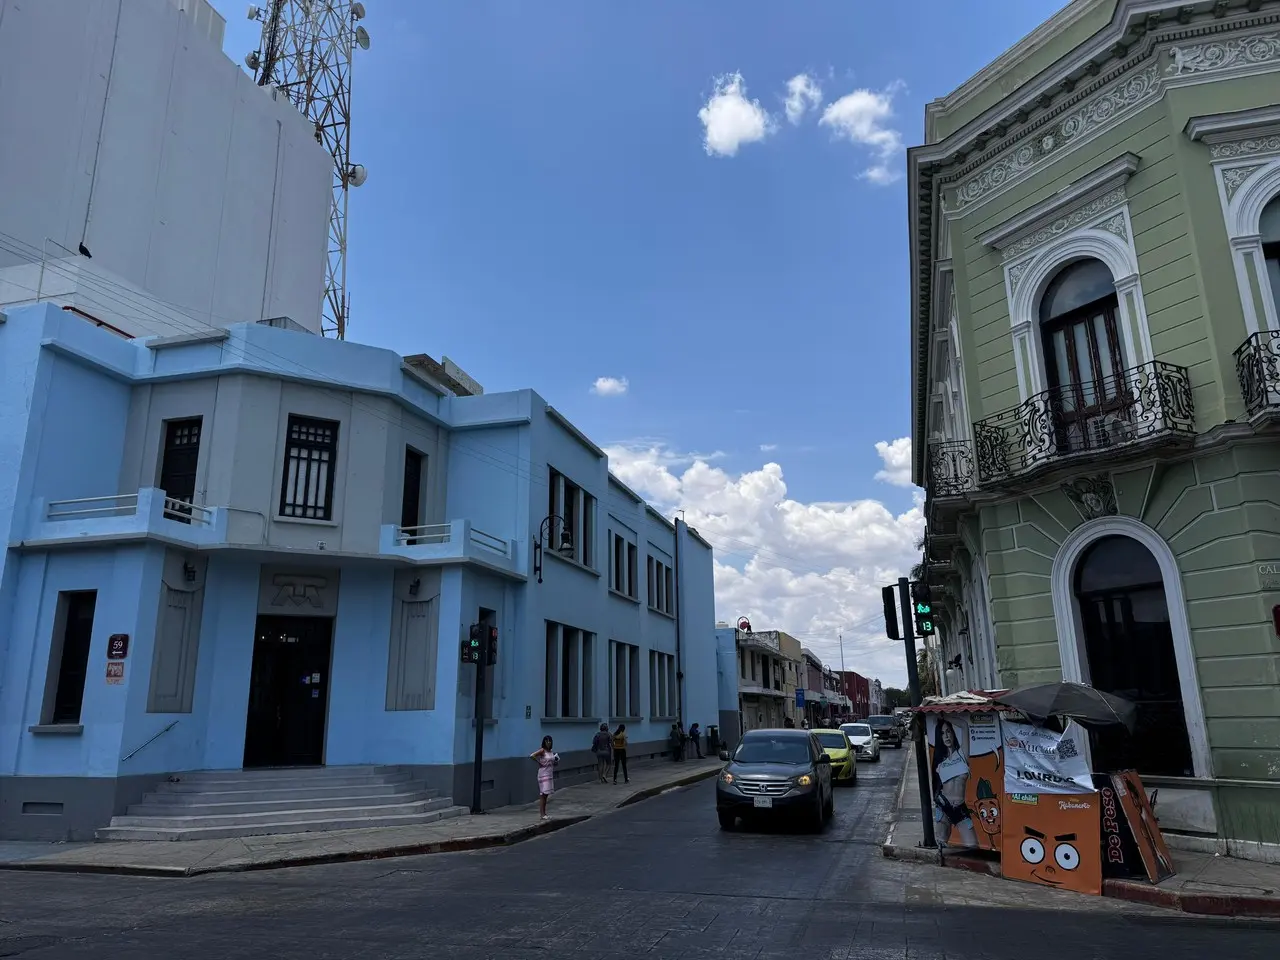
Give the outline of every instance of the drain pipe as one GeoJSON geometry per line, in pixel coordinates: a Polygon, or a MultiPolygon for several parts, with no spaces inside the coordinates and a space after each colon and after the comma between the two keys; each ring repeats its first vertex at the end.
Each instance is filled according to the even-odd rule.
{"type": "Polygon", "coordinates": [[[682,649],[682,590],[681,567],[681,550],[682,528],[687,526],[682,518],[678,517],[674,521],[675,538],[673,556],[673,578],[675,586],[674,597],[677,698],[677,718],[681,731],[685,731],[684,700],[684,679],[682,649]]]}

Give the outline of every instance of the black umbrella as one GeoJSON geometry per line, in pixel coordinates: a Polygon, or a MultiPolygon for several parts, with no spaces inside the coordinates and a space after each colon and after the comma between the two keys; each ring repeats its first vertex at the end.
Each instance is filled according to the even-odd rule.
{"type": "Polygon", "coordinates": [[[1021,688],[995,697],[995,702],[1020,711],[1033,721],[1042,725],[1052,717],[1068,717],[1089,728],[1103,728],[1123,726],[1132,734],[1136,721],[1136,706],[1130,701],[1079,683],[1060,681],[1021,688]]]}

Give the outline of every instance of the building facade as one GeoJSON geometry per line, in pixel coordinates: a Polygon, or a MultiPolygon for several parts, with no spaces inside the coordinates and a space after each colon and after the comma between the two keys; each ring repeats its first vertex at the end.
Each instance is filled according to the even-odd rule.
{"type": "Polygon", "coordinates": [[[858,719],[863,719],[872,714],[871,705],[871,683],[869,679],[853,671],[842,671],[843,691],[849,702],[849,711],[851,716],[858,719]]]}
{"type": "Polygon", "coordinates": [[[991,689],[1068,678],[1134,699],[1140,721],[1134,737],[1098,736],[1091,745],[1095,769],[1134,764],[1157,797],[1160,823],[1182,843],[1280,861],[1280,342],[1280,4],[1271,0],[1160,3],[1149,0],[1076,0],[971,80],[926,108],[926,143],[909,151],[915,478],[927,493],[927,560],[945,686],[991,689]]]}
{"type": "Polygon", "coordinates": [[[0,778],[0,838],[87,838],[160,782],[185,772],[259,767],[395,765],[464,803],[470,801],[477,708],[484,719],[483,806],[525,801],[536,796],[528,756],[546,733],[554,737],[565,779],[592,769],[589,745],[600,722],[628,724],[632,760],[661,752],[672,722],[712,724],[718,717],[711,549],[691,528],[661,516],[610,474],[605,453],[533,391],[457,397],[392,352],[254,323],[150,341],[122,338],[50,303],[0,313],[0,778]],[[484,703],[475,704],[475,666],[459,662],[472,627],[497,629],[497,663],[486,668],[484,703]]]}

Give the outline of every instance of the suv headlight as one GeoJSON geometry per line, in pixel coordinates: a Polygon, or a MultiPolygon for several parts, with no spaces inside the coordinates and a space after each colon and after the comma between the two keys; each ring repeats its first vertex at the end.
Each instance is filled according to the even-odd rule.
{"type": "Polygon", "coordinates": [[[806,787],[812,785],[813,779],[811,775],[805,774],[794,779],[794,784],[799,787],[806,787]]]}
{"type": "Polygon", "coordinates": [[[735,778],[734,778],[733,774],[727,771],[722,771],[719,778],[726,784],[732,784],[735,778]]]}

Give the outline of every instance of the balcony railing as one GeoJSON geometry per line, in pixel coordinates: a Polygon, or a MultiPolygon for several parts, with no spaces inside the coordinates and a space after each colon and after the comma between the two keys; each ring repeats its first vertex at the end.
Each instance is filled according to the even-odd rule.
{"type": "Polygon", "coordinates": [[[931,496],[944,498],[960,496],[974,488],[975,468],[972,445],[967,441],[930,442],[928,449],[928,492],[931,496]]]}
{"type": "Polygon", "coordinates": [[[1065,385],[1034,395],[1018,406],[974,423],[975,455],[979,483],[1000,483],[1069,460],[1103,456],[1118,449],[1163,438],[1193,437],[1195,432],[1193,401],[1189,375],[1185,368],[1155,360],[1098,381],[1065,385]]]}
{"type": "Polygon", "coordinates": [[[1252,416],[1266,409],[1280,409],[1280,331],[1263,331],[1251,335],[1234,353],[1242,395],[1248,415],[1252,416]]]}
{"type": "MultiPolygon", "coordinates": [[[[140,494],[127,494],[122,495],[52,501],[46,503],[45,518],[50,521],[84,520],[131,516],[139,512],[140,494]]],[[[161,509],[161,517],[184,523],[193,523],[207,526],[213,522],[214,512],[208,508],[172,498],[164,497],[161,509]]]]}
{"type": "Polygon", "coordinates": [[[403,546],[432,545],[451,544],[458,536],[464,536],[469,543],[505,557],[510,556],[510,546],[507,541],[480,529],[455,523],[445,523],[407,527],[397,526],[396,531],[396,543],[403,546]]]}

